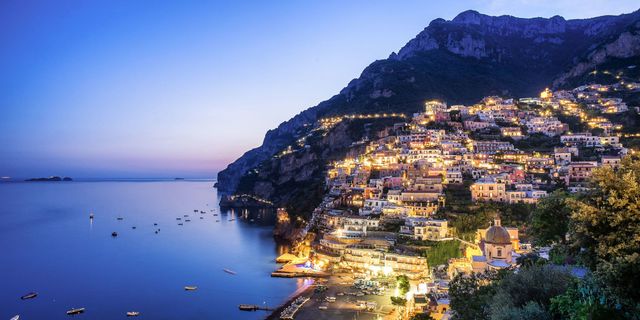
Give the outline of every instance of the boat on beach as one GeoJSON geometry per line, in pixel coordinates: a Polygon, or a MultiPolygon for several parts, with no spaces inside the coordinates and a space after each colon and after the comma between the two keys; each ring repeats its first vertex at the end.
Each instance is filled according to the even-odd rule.
{"type": "Polygon", "coordinates": [[[140,315],[140,312],[134,311],[130,311],[126,313],[126,316],[129,317],[135,317],[140,315]]]}
{"type": "Polygon", "coordinates": [[[228,269],[227,270],[226,268],[222,270],[227,273],[232,275],[236,275],[236,272],[232,270],[228,269]]]}
{"type": "Polygon", "coordinates": [[[69,315],[75,315],[80,314],[85,312],[85,308],[74,308],[72,309],[67,311],[66,314],[69,315]]]}
{"type": "Polygon", "coordinates": [[[33,298],[37,297],[38,293],[34,292],[29,292],[31,293],[26,294],[22,296],[21,295],[21,300],[33,299],[33,298]]]}

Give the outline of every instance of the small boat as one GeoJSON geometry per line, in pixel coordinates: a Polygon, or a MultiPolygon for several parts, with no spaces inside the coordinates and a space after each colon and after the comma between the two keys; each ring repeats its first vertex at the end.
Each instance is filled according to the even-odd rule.
{"type": "Polygon", "coordinates": [[[117,217],[117,220],[123,220],[123,218],[121,217],[117,217]]]}
{"type": "Polygon", "coordinates": [[[216,222],[220,222],[220,220],[216,220],[216,222]]]}
{"type": "Polygon", "coordinates": [[[189,217],[189,215],[184,215],[184,217],[189,217]]]}
{"type": "Polygon", "coordinates": [[[140,312],[134,311],[130,311],[126,313],[126,316],[129,317],[135,317],[140,315],[140,312]]]}
{"type": "Polygon", "coordinates": [[[132,229],[136,229],[136,226],[132,226],[132,229]]]}
{"type": "Polygon", "coordinates": [[[157,223],[152,224],[155,226],[156,226],[159,224],[157,223]]]}
{"type": "Polygon", "coordinates": [[[90,213],[89,217],[91,220],[94,219],[94,214],[92,213],[90,213]]]}
{"type": "Polygon", "coordinates": [[[235,221],[235,219],[233,218],[231,219],[227,220],[229,221],[235,221]]]}
{"type": "Polygon", "coordinates": [[[158,234],[158,231],[156,229],[155,234],[158,234]]]}
{"type": "Polygon", "coordinates": [[[227,268],[223,269],[223,271],[227,273],[232,275],[236,275],[236,272],[229,269],[225,269],[227,268]]]}
{"type": "Polygon", "coordinates": [[[196,286],[186,286],[183,288],[187,291],[192,291],[197,290],[198,287],[196,286]]]}
{"type": "Polygon", "coordinates": [[[180,220],[183,219],[179,217],[177,218],[176,219],[176,220],[180,220]]]}
{"type": "Polygon", "coordinates": [[[196,209],[192,210],[197,213],[199,211],[196,209]]]}
{"type": "Polygon", "coordinates": [[[203,219],[203,217],[200,217],[200,219],[203,219]]]}
{"type": "Polygon", "coordinates": [[[74,308],[72,309],[67,311],[66,314],[69,315],[75,315],[79,314],[84,313],[85,309],[86,308],[74,308]]]}
{"type": "Polygon", "coordinates": [[[19,317],[21,316],[17,315],[13,317],[9,320],[18,320],[21,318],[19,317]]]}
{"type": "Polygon", "coordinates": [[[118,235],[118,233],[114,231],[114,233],[113,231],[111,235],[113,236],[111,237],[117,237],[118,235]]]}
{"type": "Polygon", "coordinates": [[[32,299],[36,297],[37,297],[38,293],[34,292],[31,292],[27,294],[22,296],[21,299],[22,300],[32,299]]]}
{"type": "Polygon", "coordinates": [[[182,223],[178,223],[178,225],[182,226],[184,224],[182,223]]]}
{"type": "Polygon", "coordinates": [[[185,222],[190,222],[191,220],[190,219],[186,219],[185,222]]]}

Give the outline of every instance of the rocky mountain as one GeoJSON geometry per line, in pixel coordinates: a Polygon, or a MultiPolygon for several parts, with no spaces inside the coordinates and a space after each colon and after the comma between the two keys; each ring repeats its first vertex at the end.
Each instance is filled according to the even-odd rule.
{"type": "MultiPolygon", "coordinates": [[[[312,185],[306,182],[319,179],[323,165],[331,155],[306,151],[293,161],[287,157],[273,157],[279,152],[309,132],[316,120],[327,116],[381,112],[396,112],[408,114],[422,110],[424,101],[433,98],[443,99],[450,104],[473,103],[488,95],[514,96],[519,97],[536,95],[547,86],[563,87],[574,83],[599,66],[620,59],[640,62],[640,10],[629,14],[573,20],[566,20],[561,17],[527,19],[508,16],[493,17],[473,11],[462,12],[452,20],[436,19],[402,48],[385,59],[376,61],[369,65],[358,78],[351,81],[340,93],[321,103],[304,111],[267,133],[261,146],[249,151],[218,174],[218,189],[225,192],[234,192],[240,189],[244,192],[258,193],[265,197],[277,200],[281,204],[291,200],[295,184],[312,185]],[[307,167],[305,173],[299,170],[310,163],[315,163],[313,168],[307,167]]],[[[345,148],[332,148],[332,141],[316,142],[316,146],[348,152],[345,148]]],[[[361,139],[357,136],[347,139],[343,131],[341,144],[361,139]]]]}

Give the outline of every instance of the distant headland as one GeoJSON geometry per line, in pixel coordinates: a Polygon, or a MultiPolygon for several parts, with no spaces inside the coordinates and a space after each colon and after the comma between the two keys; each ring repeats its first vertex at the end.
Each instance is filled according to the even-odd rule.
{"type": "Polygon", "coordinates": [[[73,181],[73,179],[69,177],[51,176],[52,177],[47,177],[33,178],[27,179],[24,181],[33,182],[50,182],[69,181],[73,181]]]}

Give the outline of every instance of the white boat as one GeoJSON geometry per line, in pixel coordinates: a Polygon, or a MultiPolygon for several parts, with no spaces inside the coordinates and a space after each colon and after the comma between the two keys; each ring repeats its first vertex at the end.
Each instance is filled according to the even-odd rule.
{"type": "Polygon", "coordinates": [[[20,316],[18,315],[15,316],[10,319],[11,320],[19,320],[20,316]]]}
{"type": "Polygon", "coordinates": [[[67,311],[66,314],[69,315],[75,315],[79,314],[84,313],[85,309],[86,308],[74,308],[72,309],[67,311]]]}
{"type": "Polygon", "coordinates": [[[192,291],[197,290],[198,287],[196,286],[186,286],[183,288],[187,291],[192,291]]]}
{"type": "Polygon", "coordinates": [[[140,315],[140,312],[134,311],[130,311],[126,313],[127,317],[135,317],[140,315]]]}
{"type": "Polygon", "coordinates": [[[224,272],[234,275],[236,275],[236,272],[229,269],[225,269],[227,268],[223,269],[224,272]]]}

